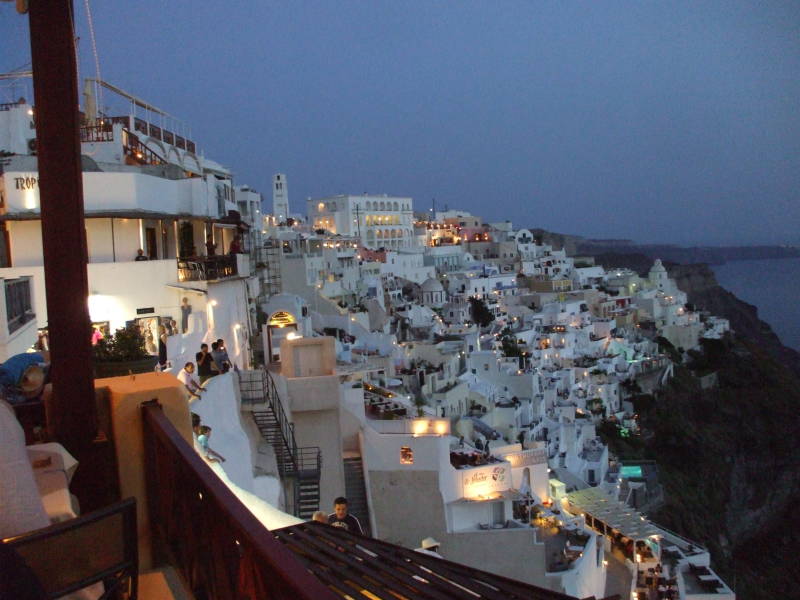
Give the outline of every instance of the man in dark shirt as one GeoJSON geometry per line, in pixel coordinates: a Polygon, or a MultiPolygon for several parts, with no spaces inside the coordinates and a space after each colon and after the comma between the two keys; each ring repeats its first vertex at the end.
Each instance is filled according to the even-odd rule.
{"type": "Polygon", "coordinates": [[[201,351],[196,354],[197,371],[201,384],[214,375],[218,374],[219,370],[215,365],[212,355],[208,352],[208,345],[204,343],[201,346],[201,351]]]}
{"type": "Polygon", "coordinates": [[[144,254],[144,250],[142,249],[138,249],[137,251],[137,255],[134,260],[137,261],[146,261],[150,259],[144,254]]]}
{"type": "Polygon", "coordinates": [[[348,531],[364,535],[363,530],[359,521],[355,516],[348,514],[348,506],[346,497],[337,497],[334,502],[334,512],[328,516],[328,521],[329,525],[342,528],[348,531]]]}

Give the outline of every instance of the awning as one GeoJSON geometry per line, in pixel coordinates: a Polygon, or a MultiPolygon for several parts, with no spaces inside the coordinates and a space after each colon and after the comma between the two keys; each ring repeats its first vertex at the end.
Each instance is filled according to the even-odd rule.
{"type": "Polygon", "coordinates": [[[632,539],[645,539],[654,535],[658,535],[659,531],[639,512],[616,499],[608,495],[598,488],[588,488],[566,494],[570,512],[585,513],[618,531],[623,535],[632,539]]]}
{"type": "Polygon", "coordinates": [[[188,285],[183,285],[179,283],[173,284],[166,284],[166,287],[169,287],[187,291],[190,291],[202,294],[208,294],[208,290],[202,288],[192,287],[188,285]]]}

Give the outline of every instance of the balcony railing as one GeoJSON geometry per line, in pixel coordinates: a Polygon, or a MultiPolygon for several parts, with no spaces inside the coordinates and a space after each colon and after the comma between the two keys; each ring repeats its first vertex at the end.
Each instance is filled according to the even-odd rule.
{"type": "Polygon", "coordinates": [[[8,280],[4,280],[6,308],[6,314],[9,334],[12,334],[24,325],[35,318],[35,314],[32,307],[30,277],[8,280]]]}
{"type": "Polygon", "coordinates": [[[113,124],[110,122],[92,126],[84,126],[80,128],[80,142],[109,142],[114,140],[113,131],[113,124]]]}
{"type": "Polygon", "coordinates": [[[178,259],[178,279],[180,282],[191,281],[209,281],[238,276],[237,254],[228,255],[197,257],[178,259]]]}
{"type": "Polygon", "coordinates": [[[330,590],[300,564],[289,549],[275,539],[267,529],[225,485],[179,433],[155,401],[143,405],[143,423],[148,505],[156,545],[181,573],[195,597],[225,600],[255,600],[265,598],[283,598],[295,600],[335,598],[330,590]]]}

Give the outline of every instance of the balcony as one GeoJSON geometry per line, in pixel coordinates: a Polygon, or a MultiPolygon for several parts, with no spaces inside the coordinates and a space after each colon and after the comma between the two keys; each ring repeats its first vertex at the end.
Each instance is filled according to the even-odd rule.
{"type": "Polygon", "coordinates": [[[193,257],[178,259],[177,264],[179,282],[203,281],[215,281],[239,277],[244,278],[249,277],[250,273],[249,262],[249,256],[244,254],[233,254],[229,255],[193,257]]]}

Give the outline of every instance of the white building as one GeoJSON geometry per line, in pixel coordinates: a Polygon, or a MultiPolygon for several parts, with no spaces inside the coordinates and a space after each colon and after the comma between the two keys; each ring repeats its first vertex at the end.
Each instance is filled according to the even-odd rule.
{"type": "Polygon", "coordinates": [[[277,224],[285,222],[289,216],[288,185],[285,174],[279,173],[273,176],[273,185],[272,190],[273,196],[272,201],[272,212],[277,224]]]}
{"type": "MultiPolygon", "coordinates": [[[[247,254],[227,254],[235,237],[247,242],[248,221],[241,218],[239,210],[258,211],[260,199],[242,187],[242,204],[236,204],[231,171],[197,153],[195,143],[166,128],[164,120],[150,122],[141,116],[98,117],[81,128],[85,222],[88,254],[89,310],[93,324],[108,333],[135,321],[157,340],[160,326],[167,318],[181,323],[181,298],[187,298],[194,314],[204,313],[205,340],[227,339],[230,357],[241,366],[248,364],[251,323],[247,297],[257,294],[247,254]],[[144,260],[135,260],[140,249],[144,260]]],[[[37,328],[47,328],[37,163],[33,145],[25,145],[25,151],[5,158],[0,184],[2,230],[9,250],[0,269],[2,279],[32,278],[32,303],[37,328]]],[[[0,149],[21,150],[21,121],[36,135],[28,105],[18,104],[0,112],[0,149]]]]}
{"type": "Polygon", "coordinates": [[[373,249],[380,248],[392,249],[409,248],[415,245],[415,239],[413,231],[413,200],[408,197],[402,197],[366,195],[361,196],[349,195],[341,195],[318,199],[308,199],[307,204],[308,218],[314,229],[322,229],[334,234],[358,237],[364,247],[373,249]]]}

